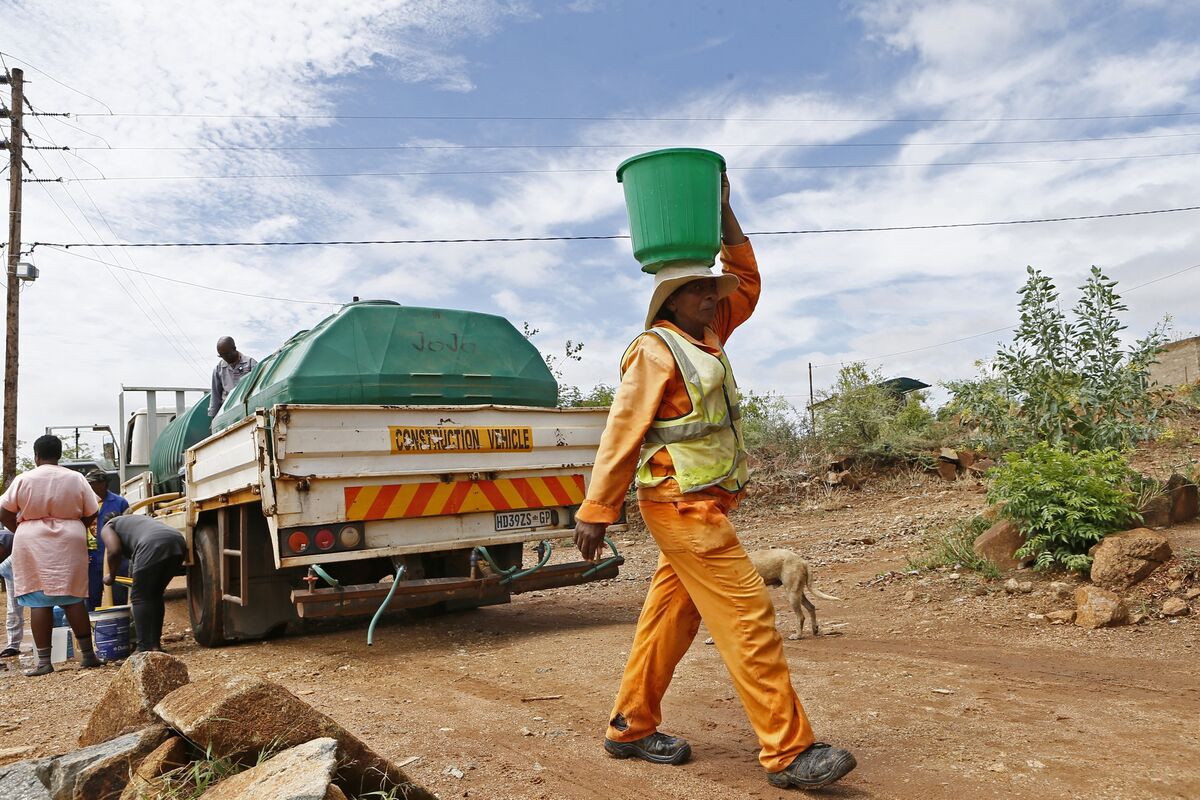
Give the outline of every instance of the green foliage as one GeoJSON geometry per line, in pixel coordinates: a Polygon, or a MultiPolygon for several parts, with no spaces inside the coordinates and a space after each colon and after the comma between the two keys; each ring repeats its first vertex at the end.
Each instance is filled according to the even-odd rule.
{"type": "Polygon", "coordinates": [[[611,406],[616,390],[614,386],[601,383],[586,392],[575,386],[564,386],[560,383],[559,394],[559,407],[606,407],[611,406]]]}
{"type": "Polygon", "coordinates": [[[976,539],[990,527],[991,523],[981,516],[976,515],[955,522],[947,528],[934,529],[925,533],[922,554],[909,560],[910,566],[916,569],[932,569],[940,567],[961,567],[980,573],[990,578],[997,578],[1001,575],[995,565],[975,554],[972,547],[976,539]]]}
{"type": "Polygon", "coordinates": [[[803,439],[807,420],[782,396],[773,392],[759,393],[752,391],[744,391],[740,403],[743,431],[746,449],[762,459],[768,460],[779,456],[792,457],[800,455],[803,450],[803,439]]]}
{"type": "Polygon", "coordinates": [[[215,757],[210,746],[204,757],[183,766],[164,773],[159,779],[158,796],[167,800],[195,800],[222,780],[243,770],[242,764],[228,757],[215,757]]]}
{"type": "Polygon", "coordinates": [[[1134,493],[1129,489],[1133,474],[1124,456],[1116,449],[1070,452],[1064,446],[1038,442],[1019,454],[1009,453],[993,471],[988,497],[990,503],[1005,501],[1001,514],[1017,523],[1028,539],[1016,555],[1035,557],[1037,569],[1046,569],[1057,566],[1083,572],[1090,570],[1091,560],[1087,550],[1107,534],[1125,527],[1137,519],[1134,493]]]}
{"type": "Polygon", "coordinates": [[[823,445],[831,451],[840,454],[874,457],[907,457],[928,449],[936,443],[933,433],[933,415],[924,404],[924,395],[916,391],[900,398],[882,386],[884,376],[877,370],[868,369],[863,362],[846,364],[840,371],[833,388],[816,410],[816,434],[823,445]]]}
{"type": "Polygon", "coordinates": [[[1118,335],[1126,328],[1118,316],[1128,310],[1115,291],[1116,283],[1094,266],[1069,319],[1060,308],[1058,291],[1047,276],[1029,266],[1027,281],[1020,291],[1020,322],[1011,344],[1001,349],[975,380],[947,382],[953,398],[947,409],[960,415],[962,423],[973,430],[973,443],[987,450],[1022,449],[1040,440],[1075,450],[1098,450],[1112,447],[1125,448],[1154,434],[1157,414],[1147,389],[1148,370],[1165,340],[1165,324],[1161,324],[1125,351],[1118,335]]]}

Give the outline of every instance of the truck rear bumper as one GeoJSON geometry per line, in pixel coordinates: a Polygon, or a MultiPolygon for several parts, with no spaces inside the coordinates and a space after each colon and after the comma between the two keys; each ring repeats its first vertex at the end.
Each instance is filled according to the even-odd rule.
{"type": "MultiPolygon", "coordinates": [[[[616,577],[625,559],[619,557],[602,562],[601,568],[590,562],[573,562],[547,566],[503,584],[501,576],[491,575],[480,578],[443,578],[400,581],[387,610],[422,607],[442,602],[464,601],[482,605],[506,602],[510,595],[587,583],[616,577]]],[[[291,598],[300,617],[307,619],[374,614],[393,586],[389,582],[291,591],[291,598]]]]}

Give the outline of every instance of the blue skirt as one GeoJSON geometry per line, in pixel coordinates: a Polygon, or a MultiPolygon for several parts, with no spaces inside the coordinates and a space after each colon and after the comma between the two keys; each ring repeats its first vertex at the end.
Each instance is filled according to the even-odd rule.
{"type": "Polygon", "coordinates": [[[85,598],[63,595],[47,595],[39,590],[16,597],[19,606],[36,608],[43,607],[66,606],[82,602],[85,598]]]}

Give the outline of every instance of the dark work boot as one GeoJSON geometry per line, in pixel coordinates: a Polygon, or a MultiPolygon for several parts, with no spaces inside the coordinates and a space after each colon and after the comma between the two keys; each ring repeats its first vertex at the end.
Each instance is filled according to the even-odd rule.
{"type": "Polygon", "coordinates": [[[840,779],[854,769],[857,763],[853,755],[847,750],[836,748],[824,743],[815,743],[797,756],[789,766],[780,772],[768,773],[768,780],[771,785],[778,788],[794,788],[811,789],[823,787],[840,779]]]}
{"type": "Polygon", "coordinates": [[[689,743],[682,738],[666,735],[659,731],[632,742],[618,742],[605,738],[604,747],[607,753],[614,758],[625,758],[636,757],[652,763],[677,765],[685,763],[690,759],[691,751],[689,743]]]}

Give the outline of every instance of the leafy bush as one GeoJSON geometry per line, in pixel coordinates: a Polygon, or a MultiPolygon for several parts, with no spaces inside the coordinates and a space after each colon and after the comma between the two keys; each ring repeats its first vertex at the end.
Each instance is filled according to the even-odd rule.
{"type": "Polygon", "coordinates": [[[1005,501],[1001,514],[1019,525],[1028,540],[1017,552],[1018,556],[1035,557],[1038,570],[1059,566],[1085,573],[1092,566],[1087,550],[1106,535],[1127,526],[1137,518],[1134,494],[1129,488],[1133,473],[1123,455],[1115,449],[1069,452],[1066,448],[1039,441],[1020,454],[1008,453],[992,473],[992,483],[988,493],[989,503],[1005,501]]]}
{"type": "Polygon", "coordinates": [[[1020,291],[1020,322],[1011,344],[1001,348],[991,362],[983,365],[977,380],[947,382],[953,398],[947,409],[959,415],[963,424],[973,429],[972,442],[987,450],[1022,449],[1042,440],[1074,450],[1099,450],[1111,447],[1125,448],[1154,434],[1157,414],[1147,389],[1148,370],[1165,340],[1165,324],[1161,324],[1127,350],[1123,348],[1118,334],[1127,327],[1119,321],[1119,314],[1128,310],[1115,291],[1116,284],[1094,266],[1069,320],[1060,308],[1058,291],[1049,278],[1030,266],[1027,281],[1020,291]]]}
{"type": "Polygon", "coordinates": [[[596,385],[586,392],[579,387],[560,384],[559,393],[559,407],[606,407],[611,406],[616,390],[614,386],[602,383],[596,385]]]}
{"type": "Polygon", "coordinates": [[[745,445],[748,451],[764,459],[779,456],[796,456],[803,451],[803,440],[807,427],[807,420],[782,396],[773,392],[759,393],[749,390],[743,393],[740,404],[745,445]]]}
{"type": "Polygon", "coordinates": [[[900,398],[885,387],[881,372],[868,369],[864,363],[857,362],[845,365],[839,372],[835,385],[816,410],[816,434],[821,443],[829,450],[840,455],[855,455],[873,457],[906,457],[931,448],[937,443],[933,428],[934,417],[924,404],[924,396],[918,391],[900,398]]]}
{"type": "Polygon", "coordinates": [[[948,528],[935,529],[926,533],[921,556],[909,560],[910,566],[917,569],[931,569],[939,567],[963,567],[995,579],[1000,576],[999,570],[989,561],[978,556],[973,549],[974,541],[993,524],[981,516],[977,515],[956,521],[948,528]]]}

